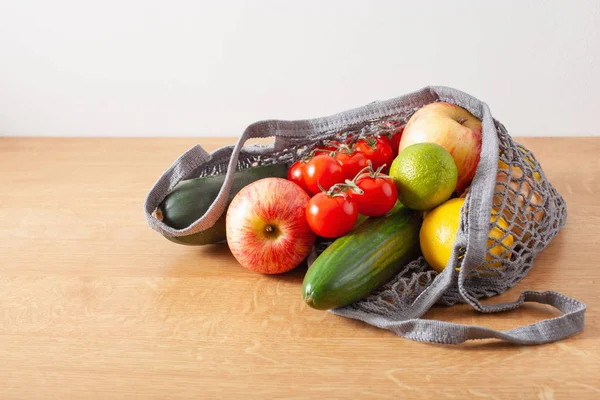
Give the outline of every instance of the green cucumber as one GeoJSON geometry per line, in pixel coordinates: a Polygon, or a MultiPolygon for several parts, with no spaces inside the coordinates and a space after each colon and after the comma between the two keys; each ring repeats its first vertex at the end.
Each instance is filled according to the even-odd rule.
{"type": "MultiPolygon", "coordinates": [[[[217,175],[180,181],[160,204],[157,211],[157,217],[169,226],[178,229],[182,229],[187,227],[204,215],[217,196],[225,180],[225,174],[217,175]]],[[[264,178],[273,177],[287,178],[287,166],[283,164],[272,164],[270,165],[252,167],[235,172],[227,203],[227,207],[237,193],[244,187],[253,182],[264,178]]],[[[226,240],[226,232],[225,225],[226,211],[212,227],[200,232],[184,236],[172,237],[164,236],[169,240],[176,243],[186,245],[203,245],[221,242],[226,240]]]]}
{"type": "Polygon", "coordinates": [[[308,269],[303,282],[303,298],[308,305],[316,309],[326,310],[341,307],[361,300],[393,278],[406,264],[416,258],[420,253],[419,234],[422,219],[419,213],[397,204],[388,214],[380,217],[369,218],[348,234],[337,239],[320,255],[308,269]]]}

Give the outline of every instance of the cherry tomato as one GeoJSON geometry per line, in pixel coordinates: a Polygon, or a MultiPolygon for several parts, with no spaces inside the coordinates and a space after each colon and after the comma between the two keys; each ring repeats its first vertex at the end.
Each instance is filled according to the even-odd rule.
{"type": "Polygon", "coordinates": [[[319,185],[324,189],[327,190],[336,183],[344,183],[344,173],[340,164],[336,159],[328,155],[317,155],[310,160],[304,167],[304,182],[310,193],[316,194],[321,192],[319,185]]]}
{"type": "Polygon", "coordinates": [[[343,149],[336,154],[335,157],[342,167],[346,179],[353,180],[360,171],[364,168],[368,166],[368,157],[364,153],[352,150],[343,149]]]}
{"type": "Polygon", "coordinates": [[[392,178],[383,174],[378,174],[376,177],[369,173],[363,173],[357,178],[355,182],[358,187],[364,192],[360,194],[352,188],[348,189],[348,193],[350,197],[356,204],[360,214],[368,216],[378,216],[383,215],[392,209],[396,202],[398,197],[397,188],[392,178]]]}
{"type": "Polygon", "coordinates": [[[385,130],[382,136],[378,137],[383,140],[390,145],[391,149],[392,149],[394,158],[398,155],[400,142],[404,128],[404,125],[397,121],[390,121],[382,123],[382,125],[385,130]]]}
{"type": "Polygon", "coordinates": [[[333,195],[329,195],[322,191],[311,198],[307,204],[306,213],[307,222],[312,230],[318,235],[327,238],[334,238],[342,236],[349,232],[356,223],[358,215],[358,210],[355,202],[345,193],[340,193],[333,195]]]}
{"type": "Polygon", "coordinates": [[[304,170],[306,165],[307,164],[301,161],[297,161],[288,169],[287,179],[295,183],[307,192],[309,191],[305,183],[304,178],[304,170]]]}
{"type": "Polygon", "coordinates": [[[392,150],[393,154],[393,158],[394,158],[398,155],[399,151],[399,146],[402,135],[402,133],[403,127],[398,133],[394,133],[391,137],[391,138],[387,135],[381,136],[377,138],[385,142],[389,145],[392,150]]]}
{"type": "Polygon", "coordinates": [[[391,147],[392,145],[391,138],[390,140],[389,134],[385,133],[387,134],[381,135],[383,136],[378,136],[378,139],[385,142],[386,143],[391,147]]]}
{"type": "Polygon", "coordinates": [[[393,151],[394,157],[394,158],[398,155],[400,142],[402,137],[403,129],[404,131],[404,126],[403,126],[394,130],[394,132],[391,139],[391,144],[390,144],[393,151]]]}
{"type": "Polygon", "coordinates": [[[385,164],[386,166],[386,170],[389,169],[394,158],[392,149],[388,143],[380,138],[369,137],[359,140],[356,145],[356,150],[363,153],[371,160],[373,169],[376,169],[385,164]]]}

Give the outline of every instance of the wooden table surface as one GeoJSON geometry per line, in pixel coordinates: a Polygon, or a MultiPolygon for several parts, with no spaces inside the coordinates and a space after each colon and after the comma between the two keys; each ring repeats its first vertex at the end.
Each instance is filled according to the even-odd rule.
{"type": "MultiPolygon", "coordinates": [[[[170,243],[146,225],[142,209],[144,197],[158,176],[183,152],[197,142],[212,150],[235,139],[78,139],[0,138],[0,395],[1,399],[130,398],[302,398],[389,399],[405,398],[564,399],[600,398],[600,283],[599,248],[600,138],[523,138],[517,140],[535,152],[550,180],[566,199],[569,213],[567,225],[536,261],[532,272],[515,288],[490,302],[514,300],[523,289],[556,290],[587,303],[585,331],[561,342],[539,346],[523,347],[487,341],[454,346],[424,344],[403,339],[392,333],[304,306],[300,291],[304,270],[298,269],[281,276],[263,276],[247,271],[237,264],[225,245],[186,247],[170,243]]],[[[433,308],[425,317],[505,329],[558,315],[551,307],[533,305],[501,315],[482,315],[463,305],[449,308],[433,308]]]]}

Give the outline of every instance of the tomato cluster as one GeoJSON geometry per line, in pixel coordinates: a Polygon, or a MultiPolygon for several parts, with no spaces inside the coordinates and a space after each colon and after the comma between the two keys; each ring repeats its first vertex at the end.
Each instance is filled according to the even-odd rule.
{"type": "Polygon", "coordinates": [[[397,189],[392,179],[381,171],[387,172],[398,150],[402,129],[396,125],[383,127],[380,134],[346,140],[342,142],[335,140],[325,142],[313,149],[308,157],[294,163],[288,171],[288,179],[294,182],[312,196],[307,206],[306,215],[309,226],[317,235],[327,238],[336,238],[349,232],[356,223],[359,214],[367,216],[380,216],[391,210],[397,200],[397,189]]]}
{"type": "Polygon", "coordinates": [[[397,121],[387,121],[380,124],[380,128],[382,129],[382,133],[380,136],[380,138],[389,143],[393,151],[394,159],[398,154],[400,142],[404,129],[404,125],[397,121]]]}

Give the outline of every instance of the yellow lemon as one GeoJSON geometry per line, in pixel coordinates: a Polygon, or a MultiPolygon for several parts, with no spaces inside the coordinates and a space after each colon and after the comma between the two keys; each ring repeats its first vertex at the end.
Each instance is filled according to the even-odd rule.
{"type": "MultiPolygon", "coordinates": [[[[465,198],[454,198],[443,203],[427,213],[424,219],[420,232],[420,246],[424,257],[434,270],[441,272],[449,261],[459,227],[460,219],[460,211],[464,204],[465,198]]],[[[507,258],[511,256],[510,248],[514,242],[514,238],[511,234],[507,234],[508,223],[494,212],[490,219],[497,224],[489,232],[487,261],[489,266],[500,267],[502,262],[490,262],[496,257],[507,258]],[[494,238],[502,243],[497,243],[494,238]]]]}
{"type": "MultiPolygon", "coordinates": [[[[522,169],[516,166],[514,166],[511,173],[515,178],[520,179],[523,175],[524,174],[522,169]]],[[[498,162],[498,169],[500,170],[504,170],[508,172],[510,169],[508,165],[504,161],[500,160],[498,162]]],[[[541,177],[539,173],[534,171],[533,175],[534,175],[536,181],[540,182],[541,178],[541,177]]],[[[534,165],[532,161],[528,158],[524,159],[533,167],[534,167],[534,165]]]]}
{"type": "Polygon", "coordinates": [[[503,263],[499,261],[491,262],[488,261],[497,258],[510,258],[511,254],[510,249],[514,242],[514,235],[505,233],[509,231],[509,226],[505,219],[501,217],[492,209],[492,223],[496,222],[496,226],[489,231],[488,236],[489,238],[487,244],[488,254],[486,260],[488,262],[488,266],[497,267],[501,267],[503,263]],[[489,255],[493,255],[493,258],[489,255]]]}

